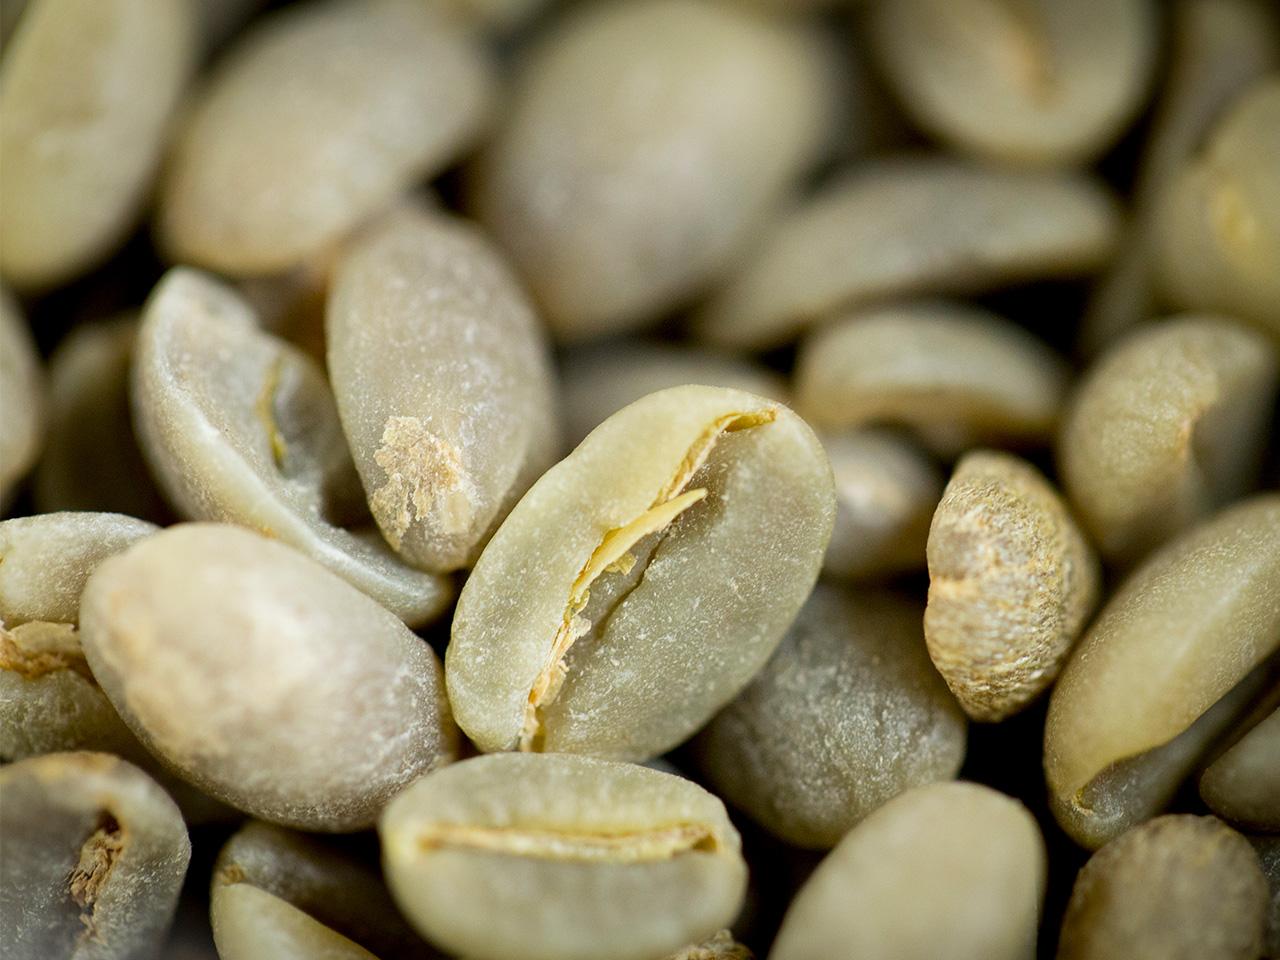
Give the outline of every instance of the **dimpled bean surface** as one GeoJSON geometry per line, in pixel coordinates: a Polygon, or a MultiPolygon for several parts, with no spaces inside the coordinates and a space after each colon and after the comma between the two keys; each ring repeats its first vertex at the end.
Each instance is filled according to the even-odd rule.
{"type": "Polygon", "coordinates": [[[552,374],[539,319],[501,256],[475,228],[458,219],[409,212],[395,217],[353,244],[339,264],[326,317],[329,365],[339,412],[375,518],[388,542],[409,562],[424,569],[447,571],[470,564],[503,517],[559,451],[552,374]]]}
{"type": "Polygon", "coordinates": [[[7,960],[149,960],[160,956],[161,943],[171,921],[190,857],[190,842],[179,811],[163,790],[134,766],[106,753],[55,753],[0,767],[0,900],[7,960]]]}
{"type": "Polygon", "coordinates": [[[1011,454],[976,450],[958,463],[932,521],[928,545],[930,585],[924,627],[930,656],[967,713],[976,720],[998,721],[1021,709],[1052,683],[1099,599],[1100,575],[1097,559],[1057,492],[1032,465],[1011,454]]]}
{"type": "Polygon", "coordinates": [[[956,776],[965,753],[965,720],[928,658],[921,633],[919,607],[911,601],[819,584],[771,660],[739,697],[712,720],[695,744],[701,764],[715,790],[785,840],[803,847],[829,848],[862,819],[886,801],[915,786],[956,776]]]}
{"type": "Polygon", "coordinates": [[[784,405],[726,388],[688,386],[653,393],[612,416],[533,486],[486,547],[460,597],[446,659],[450,697],[461,726],[482,750],[549,750],[646,760],[683,741],[742,688],[773,651],[815,582],[832,526],[834,499],[830,468],[814,433],[784,405]]]}
{"type": "Polygon", "coordinates": [[[555,755],[502,754],[467,760],[421,779],[389,805],[378,826],[390,885],[402,909],[425,936],[446,950],[478,958],[519,956],[528,960],[646,960],[716,932],[734,917],[741,903],[747,875],[737,836],[720,801],[690,781],[639,766],[592,758],[555,755]]]}
{"type": "Polygon", "coordinates": [[[351,461],[332,394],[317,363],[296,348],[260,330],[246,305],[225,285],[203,273],[179,267],[167,274],[144,309],[133,375],[132,402],[142,446],[169,498],[188,518],[239,523],[275,537],[303,550],[413,624],[438,614],[449,598],[447,582],[404,565],[375,532],[354,533],[339,524],[365,513],[359,481],[351,461]]]}
{"type": "Polygon", "coordinates": [[[1057,960],[1255,960],[1262,949],[1268,888],[1255,854],[1246,840],[1214,818],[1171,814],[1138,826],[1100,849],[1079,873],[1063,925],[1057,960]]]}
{"type": "Polygon", "coordinates": [[[292,549],[235,526],[187,523],[157,534],[101,565],[90,578],[81,603],[82,642],[95,677],[138,737],[167,763],[215,797],[263,819],[316,830],[354,830],[370,825],[384,803],[414,777],[452,758],[457,740],[435,655],[394,616],[354,588],[292,549]]]}

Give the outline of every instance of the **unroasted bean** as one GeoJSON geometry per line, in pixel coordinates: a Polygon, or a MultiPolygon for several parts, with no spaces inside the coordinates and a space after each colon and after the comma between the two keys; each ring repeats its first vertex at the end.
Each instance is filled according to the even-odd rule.
{"type": "Polygon", "coordinates": [[[530,484],[553,462],[559,452],[553,378],[539,320],[501,255],[472,226],[441,214],[405,213],[388,220],[351,244],[337,265],[326,316],[328,365],[343,426],[378,526],[391,546],[414,567],[446,572],[471,564],[490,535],[530,484]]]}
{"type": "Polygon", "coordinates": [[[317,830],[351,830],[370,825],[386,801],[416,776],[452,758],[457,744],[438,664],[429,647],[377,603],[298,552],[239,527],[189,523],[160,532],[102,564],[89,579],[81,604],[82,643],[95,677],[136,735],[157,755],[211,795],[262,819],[317,830]]]}
{"type": "Polygon", "coordinates": [[[1150,821],[1109,842],[1092,857],[1078,875],[1063,924],[1057,960],[1255,960],[1262,949],[1268,888],[1253,850],[1244,838],[1214,818],[1173,814],[1150,821]]]}
{"type": "Polygon", "coordinates": [[[138,324],[134,316],[76,327],[57,348],[49,364],[49,436],[33,478],[33,496],[41,512],[72,510],[116,512],[157,521],[165,520],[170,514],[151,477],[132,429],[129,398],[129,371],[138,324]]]}
{"type": "Polygon", "coordinates": [[[821,864],[791,904],[769,957],[773,960],[961,960],[1029,960],[1034,955],[1037,923],[1045,884],[1044,845],[1034,819],[1018,802],[977,784],[949,783],[919,787],[889,802],[851,831],[821,864]]]}
{"type": "Polygon", "coordinates": [[[313,958],[372,957],[375,949],[379,960],[427,960],[436,955],[405,922],[388,894],[376,869],[345,851],[317,838],[261,822],[250,822],[224,845],[214,868],[210,910],[214,936],[221,960],[309,960],[313,958]]]}
{"type": "Polygon", "coordinates": [[[832,75],[815,37],[803,29],[704,0],[641,0],[574,10],[535,45],[518,76],[509,116],[475,171],[475,206],[480,217],[512,254],[559,338],[573,340],[641,325],[688,300],[721,275],[816,155],[833,121],[832,75]]]}
{"type": "Polygon", "coordinates": [[[754,960],[754,954],[745,946],[735,941],[729,931],[723,930],[711,937],[685,947],[670,955],[664,960],[754,960]]]}
{"type": "MultiPolygon", "coordinates": [[[[1269,714],[1249,730],[1205,771],[1200,780],[1200,792],[1205,801],[1214,812],[1231,821],[1252,828],[1280,832],[1280,708],[1273,708],[1269,714]]],[[[1272,694],[1272,702],[1280,700],[1280,688],[1272,694]]]]}
{"type": "Polygon", "coordinates": [[[818,440],[803,421],[781,404],[727,388],[684,386],[654,393],[614,414],[531,488],[487,545],[460,595],[446,659],[450,698],[462,729],[485,751],[517,748],[643,759],[662,753],[688,737],[745,686],[773,651],[815,582],[832,526],[834,502],[830,469],[818,440]]]}
{"type": "Polygon", "coordinates": [[[737,699],[715,717],[695,742],[700,764],[715,790],[784,840],[801,847],[828,848],[877,807],[910,788],[956,776],[965,752],[965,720],[928,658],[921,633],[921,611],[916,603],[894,597],[852,592],[820,583],[769,663],[737,699]]]}
{"type": "Polygon", "coordinates": [[[229,810],[167,772],[133,735],[96,682],[86,662],[77,628],[80,597],[86,580],[99,563],[159,529],[152,524],[126,516],[95,513],[53,513],[0,522],[0,761],[7,762],[56,751],[89,750],[113,753],[133,763],[155,778],[178,804],[189,823],[224,819],[229,810]]]}
{"type": "Polygon", "coordinates": [[[1150,316],[1154,292],[1153,257],[1158,238],[1155,221],[1158,204],[1186,160],[1201,145],[1207,129],[1245,86],[1280,63],[1280,24],[1275,11],[1254,0],[1181,0],[1171,5],[1172,31],[1169,75],[1141,159],[1126,236],[1094,292],[1082,322],[1081,339],[1084,352],[1094,355],[1111,341],[1150,316]]]}
{"type": "Polygon", "coordinates": [[[718,931],[737,914],[747,879],[738,837],[720,801],[688,780],[629,764],[573,756],[501,754],[467,760],[423,778],[391,802],[378,825],[389,883],[402,910],[428,939],[450,952],[482,958],[519,957],[529,960],[648,960],[718,931]]]}
{"type": "Polygon", "coordinates": [[[1190,161],[1165,192],[1159,215],[1159,244],[1156,257],[1159,289],[1167,302],[1180,308],[1219,311],[1249,322],[1280,341],[1280,248],[1280,75],[1273,73],[1248,87],[1218,121],[1201,153],[1190,161]]]}
{"type": "Polygon", "coordinates": [[[1052,807],[1060,823],[1077,841],[1094,848],[1161,810],[1207,746],[1237,717],[1261,682],[1256,669],[1280,647],[1280,604],[1276,604],[1276,585],[1280,580],[1280,494],[1255,496],[1212,517],[1157,551],[1120,587],[1073,652],[1052,693],[1045,730],[1044,757],[1052,807]]]}
{"type": "Polygon", "coordinates": [[[771,227],[755,253],[695,321],[696,334],[725,345],[758,348],[783,344],[812,322],[873,303],[921,295],[979,293],[1027,280],[1087,273],[1102,265],[1112,251],[1120,227],[1113,201],[1097,181],[1075,174],[1006,172],[941,157],[908,157],[865,164],[829,184],[771,227]]]}
{"type": "Polygon", "coordinates": [[[891,423],[909,426],[939,453],[952,455],[978,443],[1032,444],[1048,438],[1056,425],[1067,382],[1067,365],[1043,343],[1015,324],[979,308],[946,302],[924,301],[857,313],[814,331],[801,345],[795,374],[797,407],[814,425],[831,428],[891,423]]]}
{"type": "Polygon", "coordinates": [[[568,444],[575,446],[610,415],[650,393],[676,386],[692,384],[731,388],[779,400],[786,401],[786,386],[782,378],[762,366],[743,357],[695,347],[640,340],[614,340],[604,344],[574,348],[562,354],[560,367],[562,419],[568,444]]]}
{"type": "Polygon", "coordinates": [[[1268,932],[1263,954],[1269,960],[1280,958],[1280,837],[1252,837],[1251,840],[1259,859],[1270,888],[1270,899],[1268,911],[1268,932]]]}
{"type": "Polygon", "coordinates": [[[228,287],[197,271],[178,267],[166,274],[144,309],[133,373],[133,408],[142,446],[171,502],[188,518],[239,523],[298,547],[385,605],[408,623],[419,624],[439,613],[449,600],[448,582],[405,566],[373,530],[351,532],[338,524],[365,513],[364,500],[329,387],[319,366],[302,352],[259,329],[247,307],[228,287]]]}
{"type": "Polygon", "coordinates": [[[0,915],[8,960],[142,960],[157,957],[176,904],[190,856],[190,844],[180,813],[163,790],[136,768],[116,757],[94,753],[60,753],[29,759],[0,768],[0,839],[5,854],[0,859],[0,915]]]}
{"type": "Polygon", "coordinates": [[[869,24],[881,64],[907,112],[925,129],[964,151],[991,160],[1021,164],[1073,164],[1093,159],[1115,141],[1147,95],[1156,63],[1158,20],[1153,0],[1013,0],[894,0],[876,5],[869,24]]]}
{"type": "Polygon", "coordinates": [[[37,457],[44,440],[46,412],[45,383],[34,341],[18,306],[6,289],[0,286],[0,412],[3,416],[3,427],[0,431],[0,507],[4,506],[37,457]]]}
{"type": "Polygon", "coordinates": [[[194,4],[184,0],[32,0],[0,67],[0,113],[4,118],[4,135],[0,139],[0,208],[0,275],[21,288],[45,288],[68,280],[104,259],[124,239],[145,199],[163,147],[172,112],[194,66],[197,42],[194,4]]]}
{"type": "Polygon", "coordinates": [[[202,97],[195,103],[176,144],[161,194],[158,227],[161,244],[175,260],[205,266],[232,275],[263,275],[291,268],[326,246],[416,182],[439,172],[477,137],[489,113],[493,82],[488,64],[468,33],[430,10],[429,4],[403,0],[327,0],[277,12],[242,38],[215,70],[202,97]]]}
{"type": "Polygon", "coordinates": [[[992,451],[976,451],[960,460],[934,515],[928,541],[929,591],[923,626],[931,658],[969,716],[981,721],[999,721],[1022,709],[1052,683],[1099,599],[1100,576],[1096,557],[1057,492],[1035,468],[1014,455],[992,451]]]}
{"type": "Polygon", "coordinates": [[[872,579],[925,568],[926,544],[931,518],[943,491],[943,476],[935,463],[909,439],[887,430],[861,429],[823,434],[822,440],[833,470],[837,502],[836,517],[823,568],[825,574],[846,579],[872,579]]]}
{"type": "Polygon", "coordinates": [[[1105,556],[1123,566],[1133,563],[1151,549],[1220,506],[1252,488],[1258,477],[1277,386],[1277,357],[1270,344],[1260,335],[1222,320],[1205,317],[1181,317],[1137,330],[1102,356],[1088,372],[1067,408],[1058,440],[1058,463],[1066,492],[1081,521],[1105,556]]]}

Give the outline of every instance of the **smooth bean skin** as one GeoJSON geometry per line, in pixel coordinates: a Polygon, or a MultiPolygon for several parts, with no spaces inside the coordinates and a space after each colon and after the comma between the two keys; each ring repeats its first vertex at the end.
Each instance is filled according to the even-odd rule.
{"type": "Polygon", "coordinates": [[[107,754],[74,752],[49,754],[0,767],[0,837],[5,853],[0,859],[0,917],[4,917],[6,957],[12,960],[147,960],[158,956],[171,921],[191,854],[187,831],[177,807],[161,788],[133,765],[107,754]]]}
{"type": "Polygon", "coordinates": [[[476,139],[489,117],[494,93],[491,68],[473,36],[424,4],[399,0],[329,0],[275,12],[244,35],[218,64],[179,130],[161,189],[157,226],[158,241],[173,262],[201,266],[231,276],[259,276],[289,269],[327,246],[415,183],[436,175],[476,139]]]}
{"type": "Polygon", "coordinates": [[[128,314],[110,320],[78,326],[58,345],[49,361],[49,422],[47,443],[32,477],[32,495],[40,512],[85,511],[120,513],[154,522],[166,522],[172,514],[159,492],[141,452],[130,417],[129,375],[138,328],[137,316],[128,314]]]}
{"type": "Polygon", "coordinates": [[[216,524],[183,524],[154,535],[104,563],[91,575],[81,601],[81,637],[90,668],[117,710],[148,749],[214,797],[262,819],[316,831],[350,831],[369,826],[387,800],[414,777],[454,758],[457,742],[438,663],[429,647],[383,607],[298,552],[243,528],[216,524]],[[358,657],[351,650],[352,637],[362,638],[358,657]]]}
{"type": "Polygon", "coordinates": [[[145,202],[168,135],[172,115],[197,60],[196,5],[185,0],[34,0],[25,11],[0,70],[0,113],[5,119],[4,137],[0,137],[0,208],[0,276],[23,290],[44,290],[66,282],[105,259],[123,241],[145,202]]]}
{"type": "Polygon", "coordinates": [[[518,748],[642,760],[657,756],[687,738],[743,687],[772,653],[815,582],[834,519],[831,467],[810,427],[779,403],[725,388],[683,386],[651,394],[613,415],[530,489],[487,545],[458,599],[446,661],[450,698],[462,729],[485,752],[518,748]]]}
{"type": "Polygon", "coordinates": [[[357,526],[367,520],[367,507],[323,368],[300,350],[260,329],[250,309],[233,290],[206,273],[177,267],[163,277],[144,308],[131,384],[132,406],[142,448],[169,500],[185,518],[242,524],[295,546],[360,588],[410,624],[419,625],[439,614],[450,599],[451,585],[443,578],[413,569],[402,562],[374,530],[357,526]]]}
{"type": "Polygon", "coordinates": [[[1064,919],[1057,957],[1062,960],[1252,960],[1262,951],[1268,889],[1255,854],[1247,840],[1212,817],[1172,815],[1156,818],[1118,837],[1096,852],[1078,874],[1064,919]]]}
{"type": "Polygon", "coordinates": [[[1079,0],[1064,4],[1049,0],[1017,4],[993,4],[978,0],[904,0],[876,5],[870,24],[876,54],[905,109],[922,128],[962,151],[990,161],[1019,165],[1078,165],[1093,159],[1116,140],[1143,102],[1155,73],[1159,27],[1158,6],[1151,0],[1079,0]]]}
{"type": "Polygon", "coordinates": [[[919,301],[852,313],[812,332],[801,343],[794,374],[797,409],[816,426],[832,429],[891,423],[909,428],[940,455],[950,456],[980,443],[1027,446],[1045,441],[1056,428],[1067,385],[1067,370],[1063,360],[1037,338],[1014,323],[980,308],[942,301],[919,301]]]}
{"type": "Polygon", "coordinates": [[[473,205],[478,217],[511,254],[559,340],[574,341],[649,324],[695,296],[721,275],[816,157],[834,122],[832,73],[819,39],[798,25],[703,0],[642,0],[577,8],[555,22],[522,63],[506,119],[474,169],[473,205]]]}
{"type": "Polygon", "coordinates": [[[1097,359],[1077,386],[1064,414],[1057,444],[1057,459],[1064,489],[1080,519],[1104,556],[1122,568],[1129,567],[1157,545],[1256,486],[1270,422],[1270,409],[1280,383],[1280,356],[1264,336],[1219,317],[1180,316],[1137,329],[1097,359]]]}
{"type": "Polygon", "coordinates": [[[1020,803],[984,786],[968,783],[944,783],[918,787],[890,801],[853,829],[823,861],[792,902],[769,956],[770,960],[932,960],[1031,960],[1035,953],[1037,927],[1044,891],[1046,870],[1044,844],[1035,821],[1020,803]]]}
{"type": "MultiPolygon", "coordinates": [[[[1200,794],[1212,810],[1224,819],[1248,828],[1269,831],[1280,831],[1280,708],[1275,708],[1232,745],[1205,770],[1200,780],[1200,794]]],[[[1271,702],[1280,701],[1280,691],[1272,691],[1271,702]]]]}
{"type": "Polygon", "coordinates": [[[888,800],[918,785],[955,777],[964,758],[966,725],[962,714],[929,661],[924,647],[919,606],[900,597],[853,591],[820,582],[780,646],[753,682],[700,733],[694,748],[710,784],[722,796],[790,844],[822,850],[833,846],[855,825],[888,800]]]}
{"type": "Polygon", "coordinates": [[[4,429],[0,431],[0,507],[4,506],[37,458],[43,445],[47,414],[45,378],[33,338],[19,307],[8,290],[0,285],[0,408],[4,417],[4,429]]]}
{"type": "Polygon", "coordinates": [[[472,564],[486,540],[525,490],[556,459],[559,444],[553,376],[540,320],[499,251],[466,222],[440,214],[402,212],[350,244],[336,268],[326,315],[328,365],[339,413],[376,522],[390,545],[414,567],[442,573],[472,564]]]}
{"type": "Polygon", "coordinates": [[[1025,280],[1086,275],[1104,264],[1115,247],[1121,224],[1114,201],[1097,181],[1080,174],[1004,171],[945,157],[922,155],[867,162],[832,180],[773,223],[727,283],[692,319],[693,335],[721,346],[761,349],[784,345],[812,324],[852,311],[913,297],[986,293],[1025,280]]]}
{"type": "Polygon", "coordinates": [[[1250,323],[1280,343],[1280,277],[1274,267],[1280,256],[1280,77],[1273,71],[1243,90],[1214,127],[1203,150],[1189,160],[1176,181],[1166,189],[1158,216],[1160,238],[1156,259],[1159,290],[1165,302],[1177,308],[1220,312],[1250,323]]]}
{"type": "Polygon", "coordinates": [[[214,866],[209,913],[220,960],[307,960],[312,957],[371,959],[376,949],[378,960],[436,960],[438,955],[420,939],[400,915],[374,866],[318,837],[251,820],[225,843],[214,866]]]}
{"type": "Polygon", "coordinates": [[[540,960],[643,960],[669,952],[720,929],[737,914],[747,880],[738,837],[720,801],[689,780],[634,765],[586,757],[508,753],[469,759],[421,779],[390,803],[379,824],[386,875],[397,902],[424,936],[447,951],[477,958],[540,960]]]}
{"type": "Polygon", "coordinates": [[[936,463],[918,445],[895,431],[871,428],[823,432],[823,445],[831,462],[837,495],[837,514],[823,569],[825,574],[839,579],[872,580],[923,569],[926,562],[926,545],[930,522],[943,490],[944,478],[936,463]]]}
{"type": "Polygon", "coordinates": [[[1052,692],[1045,729],[1044,760],[1051,803],[1058,821],[1079,843],[1094,848],[1160,811],[1209,745],[1246,706],[1259,685],[1251,673],[1280,647],[1280,606],[1275,603],[1275,584],[1280,581],[1280,494],[1260,494],[1219,512],[1154,553],[1121,585],[1074,649],[1052,692]]]}

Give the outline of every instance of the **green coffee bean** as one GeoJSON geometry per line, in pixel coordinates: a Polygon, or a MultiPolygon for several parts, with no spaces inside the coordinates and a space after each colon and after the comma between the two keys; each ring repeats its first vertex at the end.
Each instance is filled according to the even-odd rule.
{"type": "Polygon", "coordinates": [[[0,839],[5,853],[0,859],[0,917],[4,917],[5,956],[11,960],[144,960],[156,957],[172,918],[191,852],[184,822],[171,799],[141,771],[118,758],[99,753],[57,753],[0,767],[0,839]]]}
{"type": "Polygon", "coordinates": [[[1067,366],[1045,344],[1016,325],[979,308],[929,300],[854,314],[811,333],[801,345],[795,375],[798,408],[813,424],[830,428],[892,423],[912,427],[934,450],[951,455],[979,443],[1034,443],[1048,437],[1056,424],[1066,386],[1067,366]]]}
{"type": "Polygon", "coordinates": [[[376,870],[349,853],[317,838],[265,823],[251,821],[225,843],[214,869],[210,909],[214,936],[221,960],[307,960],[314,957],[374,957],[392,960],[434,956],[402,918],[376,870]]]}
{"type": "Polygon", "coordinates": [[[4,136],[0,138],[0,209],[0,271],[10,283],[23,288],[47,288],[65,282],[106,258],[130,230],[149,192],[174,108],[195,65],[197,45],[196,5],[182,0],[34,0],[25,12],[0,71],[0,113],[4,118],[4,136]]]}
{"type": "Polygon", "coordinates": [[[962,714],[929,661],[921,632],[921,612],[917,604],[895,597],[852,592],[819,583],[771,660],[737,699],[715,717],[695,742],[700,764],[716,791],[777,835],[799,847],[828,848],[883,803],[913,787],[956,776],[965,752],[965,722],[962,714]]]}
{"type": "Polygon", "coordinates": [[[804,422],[782,404],[725,388],[684,386],[652,394],[614,414],[531,488],[487,545],[460,595],[446,658],[450,699],[463,730],[484,751],[515,749],[582,753],[641,760],[660,754],[687,738],[738,692],[767,660],[814,585],[830,533],[835,505],[830,470],[818,440],[804,422]]]}
{"type": "Polygon", "coordinates": [[[1118,343],[1092,366],[1068,406],[1058,440],[1057,458],[1065,490],[1080,519],[1105,556],[1122,566],[1130,565],[1165,540],[1252,488],[1257,480],[1270,421],[1270,408],[1277,391],[1277,356],[1264,337],[1228,322],[1208,317],[1181,317],[1142,328],[1118,343]]]}
{"type": "Polygon", "coordinates": [[[645,0],[585,7],[562,18],[534,48],[518,75],[507,119],[476,170],[474,198],[478,216],[511,253],[558,338],[572,341],[642,325],[689,300],[724,272],[819,151],[833,121],[831,82],[824,51],[807,31],[724,5],[693,0],[645,0]]]}
{"type": "Polygon", "coordinates": [[[1280,958],[1280,837],[1251,837],[1251,842],[1258,856],[1270,888],[1270,899],[1268,911],[1268,932],[1263,954],[1269,960],[1280,958]]]}
{"type": "Polygon", "coordinates": [[[494,89],[489,66],[470,36],[422,4],[393,0],[330,0],[277,12],[246,34],[220,63],[180,132],[162,190],[157,228],[162,245],[174,261],[201,265],[231,275],[262,275],[288,269],[307,259],[418,181],[438,173],[476,138],[487,119],[494,89]]]}
{"type": "Polygon", "coordinates": [[[1113,201],[1096,181],[1076,174],[1010,172],[989,169],[943,157],[905,157],[865,164],[827,185],[772,226],[754,253],[696,319],[695,334],[728,346],[760,348],[783,344],[813,322],[878,303],[923,295],[980,293],[1026,280],[1088,273],[1105,263],[1114,247],[1120,225],[1113,201]]]}
{"type": "Polygon", "coordinates": [[[977,784],[949,783],[918,787],[890,801],[848,833],[839,845],[825,858],[791,904],[769,957],[773,960],[913,960],[1024,960],[1033,956],[1045,880],[1045,847],[1034,819],[1018,802],[977,784]]]}
{"type": "Polygon", "coordinates": [[[410,563],[425,570],[446,571],[469,565],[515,502],[559,453],[552,371],[537,316],[501,256],[469,225],[441,214],[405,213],[392,217],[349,245],[338,264],[327,311],[328,365],[342,422],[375,517],[386,540],[410,563]]]}
{"type": "Polygon", "coordinates": [[[831,539],[824,562],[823,573],[843,579],[875,579],[923,569],[929,525],[943,488],[943,477],[935,462],[906,437],[881,429],[859,429],[825,434],[821,437],[832,466],[838,507],[831,539]]]}
{"type": "Polygon", "coordinates": [[[711,937],[685,947],[670,955],[664,960],[754,960],[754,954],[745,946],[735,941],[729,931],[723,930],[711,937]]]}
{"type": "Polygon", "coordinates": [[[1099,599],[1100,575],[1097,559],[1056,490],[1034,467],[1012,454],[980,450],[967,455],[958,463],[934,515],[928,541],[929,591],[923,626],[930,656],[970,718],[997,722],[1022,709],[1052,684],[1099,599]]]}
{"type": "Polygon", "coordinates": [[[258,329],[248,308],[228,287],[197,271],[177,267],[158,284],[144,311],[133,374],[133,408],[142,446],[171,502],[188,518],[241,523],[299,548],[384,604],[408,623],[419,624],[439,613],[449,600],[448,582],[405,566],[373,531],[354,533],[339,525],[364,513],[364,500],[331,393],[320,368],[304,353],[258,329]]]}
{"type": "MultiPolygon", "coordinates": [[[[1269,705],[1270,713],[1245,732],[1241,738],[1207,768],[1200,780],[1200,792],[1205,801],[1213,811],[1229,821],[1260,830],[1280,831],[1280,707],[1269,705]]],[[[1280,688],[1270,696],[1271,703],[1280,702],[1280,688]]]]}
{"type": "Polygon", "coordinates": [[[1064,920],[1057,958],[1063,960],[1255,960],[1263,946],[1267,887],[1254,852],[1244,838],[1212,817],[1173,815],[1156,818],[1116,838],[1094,854],[1078,875],[1064,920]]]}
{"type": "Polygon", "coordinates": [[[904,108],[921,127],[958,149],[990,160],[1023,164],[1074,164],[1094,159],[1116,140],[1144,100],[1155,71],[1159,33],[1156,5],[1149,0],[1078,0],[1065,4],[1050,0],[993,3],[985,0],[897,0],[875,6],[870,22],[876,53],[904,108]]]}
{"type": "Polygon", "coordinates": [[[150,523],[115,514],[54,513],[0,522],[0,761],[6,762],[58,751],[89,750],[115,754],[135,764],[161,784],[192,823],[225,819],[230,811],[167,772],[129,730],[95,680],[86,661],[77,627],[81,592],[90,574],[103,560],[159,530],[150,523]]]}
{"type": "Polygon", "coordinates": [[[1221,312],[1254,325],[1280,341],[1280,272],[1274,268],[1280,257],[1280,78],[1274,72],[1246,87],[1216,124],[1205,147],[1185,167],[1164,193],[1159,216],[1159,242],[1156,257],[1159,290],[1166,301],[1180,308],[1221,312]]]}
{"type": "Polygon", "coordinates": [[[34,341],[18,306],[6,289],[0,286],[0,410],[4,411],[5,427],[0,432],[0,507],[4,506],[36,459],[44,442],[46,405],[44,377],[34,341]]]}
{"type": "Polygon", "coordinates": [[[1181,0],[1171,5],[1172,32],[1169,71],[1140,162],[1127,235],[1093,293],[1083,320],[1081,339],[1084,350],[1090,356],[1151,315],[1154,296],[1154,253],[1158,238],[1155,220],[1161,199],[1186,160],[1202,144],[1206,131],[1243,87],[1280,63],[1280,21],[1266,5],[1252,0],[1181,0]]]}
{"type": "Polygon", "coordinates": [[[690,384],[730,388],[786,402],[787,387],[782,378],[746,358],[691,346],[633,339],[608,341],[604,344],[572,348],[562,354],[560,363],[562,420],[568,445],[575,446],[609,416],[631,403],[659,390],[690,384]]]}
{"type": "Polygon", "coordinates": [[[430,648],[381,606],[301,554],[240,527],[187,523],[158,533],[102,564],[90,577],[81,604],[82,643],[93,673],[125,721],[149,749],[210,795],[262,819],[317,830],[353,830],[369,825],[387,800],[416,776],[454,757],[456,740],[438,664],[430,648]]]}
{"type": "Polygon", "coordinates": [[[55,351],[50,363],[48,440],[32,480],[35,502],[42,512],[70,510],[115,512],[157,521],[165,520],[170,514],[152,479],[133,432],[129,401],[129,371],[138,324],[135,316],[125,316],[111,321],[76,327],[55,351]]]}
{"type": "Polygon", "coordinates": [[[378,825],[389,884],[401,908],[424,936],[449,952],[478,957],[518,957],[537,960],[647,960],[714,933],[734,917],[742,901],[747,876],[737,837],[720,801],[688,780],[629,764],[574,756],[502,754],[466,760],[421,779],[389,804],[378,825]]]}
{"type": "Polygon", "coordinates": [[[1162,809],[1208,745],[1226,729],[1259,690],[1265,677],[1256,670],[1280,647],[1280,607],[1275,602],[1275,585],[1280,577],[1280,495],[1258,495],[1211,517],[1153,554],[1119,588],[1072,653],[1052,693],[1045,730],[1044,759],[1052,806],[1061,825],[1080,843],[1095,848],[1162,809]]]}

